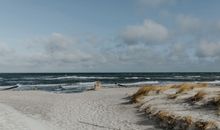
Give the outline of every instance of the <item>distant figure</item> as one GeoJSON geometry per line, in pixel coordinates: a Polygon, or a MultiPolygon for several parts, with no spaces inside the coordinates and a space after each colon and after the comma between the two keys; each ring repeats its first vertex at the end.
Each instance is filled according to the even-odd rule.
{"type": "Polygon", "coordinates": [[[96,91],[101,89],[102,88],[101,83],[100,81],[96,81],[94,87],[95,92],[96,91]]]}

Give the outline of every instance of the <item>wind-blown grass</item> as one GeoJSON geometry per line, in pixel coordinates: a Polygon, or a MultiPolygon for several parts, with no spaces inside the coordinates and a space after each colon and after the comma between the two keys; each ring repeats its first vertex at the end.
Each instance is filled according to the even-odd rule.
{"type": "Polygon", "coordinates": [[[163,92],[171,88],[172,86],[169,85],[165,86],[158,86],[148,85],[150,86],[145,86],[141,87],[138,91],[131,96],[131,102],[136,103],[140,102],[142,98],[143,100],[144,96],[146,96],[151,92],[156,92],[158,94],[163,92]]]}
{"type": "Polygon", "coordinates": [[[196,121],[195,124],[195,128],[197,128],[199,130],[218,130],[216,123],[217,122],[210,121],[206,121],[198,120],[200,121],[196,121]]]}
{"type": "MultiPolygon", "coordinates": [[[[214,106],[215,110],[216,108],[220,114],[220,94],[218,95],[219,91],[215,91],[214,88],[205,88],[209,85],[201,83],[186,83],[182,84],[165,86],[145,86],[141,88],[135,93],[132,95],[133,101],[140,102],[141,106],[140,106],[139,110],[144,111],[148,118],[156,122],[162,129],[175,130],[219,130],[219,123],[216,119],[216,115],[214,115],[213,111],[207,112],[207,115],[211,117],[215,116],[212,118],[200,116],[201,113],[205,114],[202,107],[208,104],[214,106]],[[178,100],[170,100],[162,99],[168,95],[169,98],[174,98],[178,97],[178,100]],[[186,103],[196,103],[196,106],[189,105],[186,103]],[[162,94],[160,95],[154,95],[156,94],[162,94]],[[142,99],[146,99],[143,102],[142,99]],[[175,106],[172,108],[172,104],[175,106]],[[194,109],[200,109],[198,111],[194,109]],[[211,97],[215,96],[215,98],[211,97]],[[187,106],[185,109],[185,105],[187,106]],[[192,113],[190,112],[192,109],[192,113]],[[177,96],[182,95],[179,97],[177,96]],[[158,101],[157,99],[158,96],[158,101]]],[[[211,107],[206,107],[209,108],[211,107]]]]}
{"type": "Polygon", "coordinates": [[[205,104],[205,106],[209,105],[207,106],[212,106],[217,110],[217,114],[220,115],[220,96],[218,96],[213,98],[205,104]]]}
{"type": "Polygon", "coordinates": [[[175,94],[172,94],[168,95],[169,100],[170,99],[175,99],[176,98],[180,95],[187,92],[192,90],[196,88],[204,88],[209,86],[205,83],[182,83],[184,84],[176,85],[175,85],[170,88],[176,88],[177,90],[175,94]]]}
{"type": "Polygon", "coordinates": [[[197,102],[203,99],[204,99],[204,97],[208,94],[206,93],[205,92],[201,90],[201,91],[198,92],[193,96],[187,99],[187,101],[192,102],[192,103],[197,102]]]}
{"type": "Polygon", "coordinates": [[[162,110],[155,113],[155,112],[151,107],[147,107],[146,110],[145,109],[147,115],[151,117],[150,118],[157,122],[160,127],[165,129],[174,130],[218,130],[217,123],[213,121],[209,121],[199,120],[194,119],[190,116],[179,116],[170,112],[164,111],[162,110]]]}

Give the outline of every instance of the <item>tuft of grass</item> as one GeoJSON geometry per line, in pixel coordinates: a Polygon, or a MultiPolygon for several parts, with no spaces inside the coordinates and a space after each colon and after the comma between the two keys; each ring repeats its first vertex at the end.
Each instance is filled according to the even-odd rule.
{"type": "Polygon", "coordinates": [[[195,123],[195,128],[199,129],[200,130],[217,130],[218,128],[216,122],[210,121],[204,121],[200,120],[196,122],[195,123]]]}
{"type": "Polygon", "coordinates": [[[191,116],[187,116],[183,118],[183,120],[187,125],[188,123],[188,126],[193,124],[193,121],[191,116]]]}
{"type": "Polygon", "coordinates": [[[201,90],[201,91],[198,92],[198,93],[191,97],[187,99],[188,101],[193,102],[197,102],[203,100],[201,99],[205,99],[203,98],[208,94],[206,93],[205,92],[201,90]]]}
{"type": "Polygon", "coordinates": [[[184,84],[176,85],[172,86],[172,88],[177,88],[178,89],[176,93],[183,93],[191,90],[195,88],[203,88],[208,87],[208,84],[206,83],[182,83],[184,84]]]}
{"type": "Polygon", "coordinates": [[[157,86],[150,85],[148,86],[144,86],[139,89],[138,90],[138,91],[131,96],[131,102],[133,103],[137,103],[141,101],[144,97],[145,95],[146,97],[149,93],[150,92],[152,91],[153,93],[153,91],[157,93],[158,94],[163,92],[171,88],[171,86],[157,86]]]}
{"type": "Polygon", "coordinates": [[[147,106],[145,110],[145,114],[146,114],[155,121],[157,122],[160,127],[165,129],[172,130],[172,129],[179,130],[187,130],[191,129],[200,130],[217,130],[218,128],[218,126],[216,122],[212,121],[196,120],[198,121],[192,120],[194,119],[190,116],[180,116],[170,113],[171,112],[161,110],[156,112],[155,111],[152,107],[153,106],[147,106]]]}
{"type": "Polygon", "coordinates": [[[188,130],[193,124],[193,120],[191,116],[183,116],[185,117],[181,117],[178,119],[177,119],[176,123],[177,121],[176,128],[176,129],[183,130],[188,130]]]}
{"type": "Polygon", "coordinates": [[[163,93],[164,91],[168,90],[173,86],[168,85],[166,86],[158,86],[154,88],[154,92],[155,90],[157,94],[163,93]]]}
{"type": "Polygon", "coordinates": [[[153,116],[155,117],[157,122],[159,122],[160,127],[165,128],[170,130],[173,129],[178,129],[185,130],[189,128],[193,125],[193,120],[191,116],[184,116],[186,117],[177,116],[168,112],[164,111],[160,111],[153,116]]]}
{"type": "Polygon", "coordinates": [[[172,88],[176,88],[178,89],[176,93],[176,95],[169,95],[171,96],[167,98],[174,99],[180,94],[191,90],[195,88],[198,88],[207,87],[207,84],[200,83],[196,84],[190,83],[183,83],[185,84],[176,85],[172,85],[158,86],[150,85],[141,87],[138,91],[131,96],[131,101],[132,103],[136,103],[140,102],[143,98],[149,94],[149,92],[153,91],[157,93],[158,94],[162,93],[167,90],[172,88]]]}
{"type": "Polygon", "coordinates": [[[182,84],[181,84],[176,92],[176,94],[184,93],[193,89],[193,87],[194,89],[193,84],[189,84],[186,83],[182,84]]]}
{"type": "Polygon", "coordinates": [[[152,89],[153,91],[153,87],[151,86],[144,86],[140,88],[136,93],[131,96],[131,102],[136,103],[140,102],[141,98],[142,100],[145,95],[149,95],[148,94],[152,89]]]}
{"type": "Polygon", "coordinates": [[[213,98],[204,105],[206,106],[212,106],[217,110],[217,114],[220,115],[220,96],[218,96],[213,98]]]}
{"type": "Polygon", "coordinates": [[[217,97],[213,99],[215,100],[213,102],[216,107],[217,111],[217,114],[220,115],[220,96],[217,97]]]}
{"type": "Polygon", "coordinates": [[[165,111],[159,111],[158,114],[157,112],[155,116],[159,118],[157,119],[164,120],[169,114],[169,113],[165,111]]]}
{"type": "Polygon", "coordinates": [[[170,94],[169,96],[168,94],[168,99],[176,99],[178,96],[178,94],[170,94]]]}
{"type": "Polygon", "coordinates": [[[177,90],[175,94],[172,94],[168,95],[168,99],[175,99],[180,95],[189,91],[193,90],[195,88],[203,88],[209,86],[205,83],[182,83],[184,84],[174,85],[169,88],[176,88],[177,90]]]}
{"type": "Polygon", "coordinates": [[[214,97],[214,101],[216,106],[220,106],[220,96],[219,96],[215,98],[214,97]]]}

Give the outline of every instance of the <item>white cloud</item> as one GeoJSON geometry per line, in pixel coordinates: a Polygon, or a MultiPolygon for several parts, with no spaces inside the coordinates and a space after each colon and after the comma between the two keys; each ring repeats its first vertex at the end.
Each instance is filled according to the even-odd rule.
{"type": "Polygon", "coordinates": [[[197,50],[197,56],[199,57],[208,58],[206,57],[213,58],[220,57],[220,42],[213,42],[205,41],[201,41],[201,42],[198,47],[197,50]]]}
{"type": "Polygon", "coordinates": [[[181,43],[177,43],[173,45],[169,48],[169,58],[174,61],[180,62],[181,61],[188,60],[189,56],[188,58],[187,47],[185,46],[186,45],[181,43]]]}
{"type": "Polygon", "coordinates": [[[0,43],[0,56],[4,56],[9,55],[14,51],[4,43],[0,43]]]}
{"type": "MultiPolygon", "coordinates": [[[[84,51],[84,48],[80,46],[80,41],[73,37],[68,37],[63,35],[59,33],[54,33],[50,36],[45,38],[34,39],[31,43],[39,46],[39,43],[42,49],[38,49],[42,51],[35,53],[33,53],[30,60],[34,63],[41,63],[39,64],[47,63],[51,63],[60,65],[61,64],[67,64],[79,62],[83,61],[88,60],[92,57],[92,55],[87,53],[88,52],[84,51]]],[[[34,45],[32,45],[31,49],[34,51],[36,51],[34,45]]]]}
{"type": "Polygon", "coordinates": [[[141,25],[137,25],[129,26],[123,30],[120,36],[125,43],[130,44],[143,43],[147,44],[151,44],[165,41],[168,38],[169,34],[168,29],[164,26],[158,23],[151,20],[145,20],[143,24],[141,25]]]}
{"type": "Polygon", "coordinates": [[[180,15],[178,16],[177,17],[177,23],[181,30],[182,28],[182,31],[199,31],[197,30],[202,28],[202,24],[201,20],[195,17],[184,15],[180,15]]]}

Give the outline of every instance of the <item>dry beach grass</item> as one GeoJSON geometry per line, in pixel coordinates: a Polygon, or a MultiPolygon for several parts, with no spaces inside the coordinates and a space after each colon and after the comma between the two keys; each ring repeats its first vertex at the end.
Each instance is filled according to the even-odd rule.
{"type": "Polygon", "coordinates": [[[209,87],[208,84],[202,83],[185,83],[183,84],[172,85],[161,87],[163,86],[145,86],[141,87],[138,91],[131,96],[131,102],[140,104],[139,109],[140,111],[144,111],[148,118],[153,120],[158,123],[160,127],[164,129],[175,130],[216,130],[220,129],[219,110],[220,104],[219,87],[209,87]],[[154,93],[154,91],[159,91],[161,93],[154,93]],[[170,99],[176,99],[174,100],[168,100],[170,99]],[[160,91],[162,89],[163,91],[160,91]]]}

